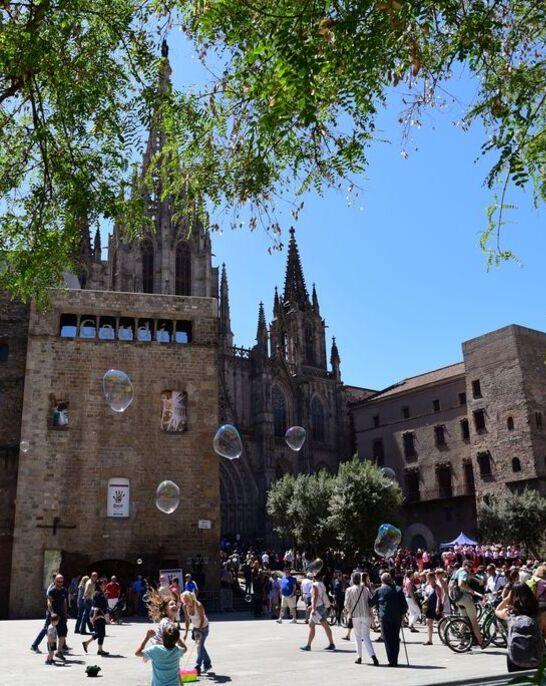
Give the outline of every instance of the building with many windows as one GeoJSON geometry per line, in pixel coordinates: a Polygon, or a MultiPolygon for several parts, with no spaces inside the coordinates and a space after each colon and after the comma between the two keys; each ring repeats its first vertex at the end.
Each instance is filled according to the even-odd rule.
{"type": "Polygon", "coordinates": [[[429,547],[443,540],[451,540],[461,529],[470,534],[476,534],[476,502],[489,494],[529,487],[546,494],[546,428],[543,421],[546,408],[546,333],[512,325],[462,343],[463,362],[406,379],[353,404],[351,410],[359,456],[394,469],[405,495],[405,543],[414,547],[429,547]]]}

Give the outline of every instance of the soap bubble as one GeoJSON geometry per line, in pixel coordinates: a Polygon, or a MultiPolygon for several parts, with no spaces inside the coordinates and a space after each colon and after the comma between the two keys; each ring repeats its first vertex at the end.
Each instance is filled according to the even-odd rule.
{"type": "Polygon", "coordinates": [[[142,558],[138,558],[136,561],[137,565],[142,565],[143,561],[142,558]]]}
{"type": "Polygon", "coordinates": [[[402,534],[400,530],[391,524],[384,523],[380,525],[374,545],[374,549],[377,555],[387,558],[394,556],[395,553],[401,541],[402,534]]]}
{"type": "Polygon", "coordinates": [[[307,564],[305,569],[305,573],[314,575],[320,572],[323,566],[323,560],[319,558],[307,564]]]}
{"type": "Polygon", "coordinates": [[[106,399],[112,410],[119,413],[123,412],[129,407],[133,400],[133,387],[130,378],[124,372],[114,369],[110,369],[104,374],[102,382],[103,384],[103,392],[106,399]]]}
{"type": "Polygon", "coordinates": [[[171,514],[178,508],[180,501],[180,489],[175,483],[169,480],[165,480],[158,485],[156,492],[156,507],[162,512],[166,514],[171,514]]]}
{"type": "Polygon", "coordinates": [[[245,602],[247,603],[251,603],[253,598],[251,594],[246,594],[244,598],[245,602]]]}
{"type": "Polygon", "coordinates": [[[396,480],[396,474],[394,470],[388,467],[382,467],[380,471],[382,476],[387,479],[394,481],[396,480]]]}
{"type": "Polygon", "coordinates": [[[243,451],[242,441],[238,431],[232,424],[223,424],[217,431],[213,440],[213,446],[216,453],[221,456],[231,460],[239,458],[243,451]]]}
{"type": "Polygon", "coordinates": [[[288,429],[285,434],[285,441],[290,448],[295,451],[299,451],[302,447],[305,441],[306,437],[306,431],[303,427],[295,426],[288,429]]]}
{"type": "Polygon", "coordinates": [[[20,443],[20,451],[24,453],[28,452],[28,451],[30,447],[29,441],[23,439],[20,443]]]}

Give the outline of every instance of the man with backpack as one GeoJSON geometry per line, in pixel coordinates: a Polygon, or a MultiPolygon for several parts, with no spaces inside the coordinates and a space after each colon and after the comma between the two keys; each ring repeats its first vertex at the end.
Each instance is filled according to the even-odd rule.
{"type": "Polygon", "coordinates": [[[289,609],[291,617],[291,623],[297,623],[296,612],[296,602],[297,580],[291,573],[290,569],[286,568],[283,573],[283,576],[281,580],[281,608],[279,617],[276,621],[281,624],[286,607],[289,609]]]}

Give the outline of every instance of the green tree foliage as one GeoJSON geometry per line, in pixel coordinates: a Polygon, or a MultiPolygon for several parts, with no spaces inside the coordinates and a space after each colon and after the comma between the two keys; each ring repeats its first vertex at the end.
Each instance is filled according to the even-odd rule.
{"type": "Polygon", "coordinates": [[[60,4],[45,0],[5,0],[0,6],[0,249],[4,254],[0,286],[26,298],[58,282],[62,268],[72,267],[80,246],[82,225],[104,217],[120,220],[129,232],[143,225],[143,207],[153,192],[170,199],[206,223],[206,209],[212,211],[211,229],[220,221],[236,226],[263,227],[276,236],[281,232],[276,211],[280,196],[293,198],[295,219],[306,191],[345,186],[350,178],[366,168],[369,146],[378,138],[375,129],[376,115],[395,88],[403,95],[405,104],[399,120],[406,139],[413,125],[420,126],[424,111],[443,107],[450,79],[464,68],[475,78],[476,95],[462,119],[462,129],[479,120],[488,132],[481,151],[493,161],[486,183],[499,193],[481,243],[493,261],[511,256],[498,242],[509,184],[533,189],[535,202],[546,198],[546,4],[535,0],[346,0],[192,0],[73,0],[60,4]],[[172,28],[182,28],[212,75],[200,92],[157,91],[159,40],[172,28]],[[134,186],[131,204],[125,189],[146,126],[155,115],[164,146],[154,157],[141,186],[134,186]]]}
{"type": "Polygon", "coordinates": [[[403,497],[400,487],[392,481],[382,476],[380,470],[370,461],[361,461],[355,457],[350,461],[341,464],[335,479],[330,508],[330,524],[336,534],[337,541],[343,550],[372,550],[379,524],[389,522],[396,517],[403,501],[403,497]]]}
{"type": "Polygon", "coordinates": [[[546,498],[540,495],[537,491],[526,489],[522,492],[510,494],[505,496],[490,496],[480,504],[478,511],[478,518],[480,533],[485,542],[498,542],[506,545],[514,543],[520,544],[526,549],[536,555],[546,554],[546,498]]]}
{"type": "Polygon", "coordinates": [[[337,475],[331,475],[324,470],[310,475],[286,476],[274,483],[268,494],[267,508],[275,523],[275,529],[281,536],[291,539],[317,554],[323,554],[329,548],[341,548],[350,556],[358,555],[358,551],[372,551],[378,525],[395,517],[403,499],[399,486],[381,475],[380,471],[371,461],[361,461],[355,457],[352,461],[341,464],[337,475]]]}

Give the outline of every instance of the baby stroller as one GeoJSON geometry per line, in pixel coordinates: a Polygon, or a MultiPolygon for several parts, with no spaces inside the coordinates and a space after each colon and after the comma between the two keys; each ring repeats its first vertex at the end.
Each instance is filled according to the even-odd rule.
{"type": "Polygon", "coordinates": [[[115,606],[109,611],[111,622],[119,625],[122,624],[122,617],[126,612],[126,600],[125,596],[120,596],[115,606]]]}

